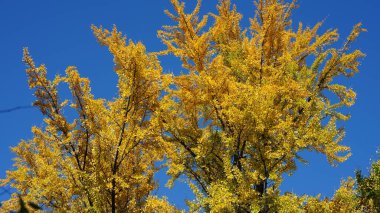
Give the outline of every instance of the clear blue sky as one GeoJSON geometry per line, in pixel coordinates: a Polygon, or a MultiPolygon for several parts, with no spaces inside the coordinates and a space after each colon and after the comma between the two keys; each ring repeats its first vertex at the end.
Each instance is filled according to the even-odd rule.
{"type": "MultiPolygon", "coordinates": [[[[98,45],[90,29],[90,24],[101,25],[110,29],[115,23],[121,31],[134,41],[142,41],[149,51],[157,51],[165,48],[156,37],[156,32],[162,25],[171,24],[170,20],[164,15],[163,10],[171,7],[168,0],[112,0],[108,1],[46,0],[33,1],[27,0],[0,0],[0,71],[1,75],[0,92],[0,110],[29,105],[34,99],[28,87],[22,59],[22,47],[29,47],[31,53],[37,63],[46,63],[50,77],[64,73],[65,68],[70,65],[77,66],[82,75],[91,78],[92,90],[96,97],[111,98],[116,94],[116,76],[113,70],[112,57],[105,48],[98,45]]],[[[354,45],[368,55],[363,61],[359,74],[346,83],[357,91],[358,96],[356,105],[347,110],[353,118],[345,123],[347,133],[343,143],[351,147],[353,155],[349,160],[335,168],[331,167],[323,156],[312,154],[302,154],[311,162],[307,166],[301,165],[291,178],[286,176],[281,190],[314,195],[320,193],[329,197],[338,187],[341,179],[354,175],[354,169],[367,169],[371,158],[376,158],[376,150],[380,145],[379,135],[380,107],[380,73],[378,69],[380,61],[379,53],[380,19],[379,12],[380,0],[320,0],[316,1],[299,0],[300,8],[294,12],[294,23],[301,21],[306,25],[311,26],[325,18],[323,30],[337,27],[344,39],[356,23],[362,22],[368,30],[354,45]]],[[[9,151],[9,146],[14,146],[22,139],[31,139],[30,129],[33,125],[42,126],[42,115],[35,109],[31,108],[0,114],[0,178],[5,178],[5,170],[11,169],[13,154],[9,151]]],[[[165,194],[171,202],[184,207],[183,198],[191,198],[191,194],[185,185],[180,183],[171,190],[161,188],[155,192],[160,195],[165,194]]],[[[243,25],[247,27],[248,17],[252,17],[254,10],[252,0],[236,0],[237,8],[244,16],[243,25]]],[[[176,61],[163,58],[164,71],[179,73],[180,67],[176,61]]],[[[204,0],[202,12],[215,11],[216,0],[204,0]]],[[[166,182],[162,171],[158,176],[161,183],[166,182]]],[[[194,0],[187,0],[189,7],[194,5],[194,0]]],[[[5,198],[1,195],[0,200],[5,198]]]]}

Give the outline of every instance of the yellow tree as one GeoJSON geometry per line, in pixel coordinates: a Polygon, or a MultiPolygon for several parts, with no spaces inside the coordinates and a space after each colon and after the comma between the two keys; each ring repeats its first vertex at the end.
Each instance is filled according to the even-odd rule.
{"type": "Polygon", "coordinates": [[[329,198],[321,199],[320,194],[314,197],[308,196],[297,196],[291,193],[286,193],[278,198],[276,202],[278,212],[291,212],[314,213],[318,212],[323,213],[342,213],[351,212],[349,213],[375,212],[369,208],[365,205],[360,204],[360,200],[357,195],[357,191],[355,188],[355,182],[351,177],[346,181],[342,181],[341,187],[335,192],[334,196],[330,200],[329,198]]]}
{"type": "MultiPolygon", "coordinates": [[[[166,156],[171,186],[180,175],[185,175],[196,196],[195,200],[188,203],[191,211],[220,212],[343,212],[360,210],[351,179],[344,183],[331,200],[321,200],[317,197],[298,196],[291,194],[280,195],[279,188],[284,174],[290,174],[296,170],[296,161],[305,161],[298,155],[300,151],[309,150],[324,154],[332,165],[344,161],[350,156],[349,147],[340,144],[344,136],[344,129],[337,127],[337,120],[346,120],[350,117],[340,112],[342,108],[353,106],[355,99],[355,91],[333,80],[340,76],[351,77],[358,71],[359,59],[365,55],[358,50],[350,51],[350,45],[364,29],[357,24],[340,49],[331,46],[338,41],[338,30],[330,30],[322,34],[317,34],[322,22],[311,28],[299,24],[295,31],[292,25],[291,12],[296,6],[295,2],[288,3],[280,0],[255,0],[256,14],[250,21],[249,29],[243,31],[240,26],[241,15],[229,0],[219,0],[218,13],[199,17],[201,0],[190,14],[185,12],[185,4],[176,0],[171,0],[175,12],[165,11],[175,24],[158,32],[159,36],[168,48],[160,54],[173,54],[181,60],[186,73],[175,77],[163,74],[156,54],[148,54],[141,43],[128,42],[115,28],[111,31],[93,27],[93,31],[100,44],[107,46],[114,57],[115,71],[118,76],[118,97],[109,101],[93,98],[88,79],[80,77],[75,67],[69,67],[63,77],[58,76],[52,81],[48,80],[45,65],[36,66],[26,49],[24,55],[30,87],[34,89],[37,100],[34,104],[45,116],[43,127],[33,127],[34,139],[23,142],[12,149],[16,154],[15,170],[7,172],[7,176],[0,185],[9,185],[16,189],[25,202],[32,202],[52,211],[135,212],[171,212],[178,211],[165,200],[150,196],[150,192],[157,187],[152,175],[156,172],[155,162],[166,156]],[[72,100],[59,99],[58,85],[66,83],[72,94],[72,100]],[[68,104],[77,112],[77,117],[71,121],[64,112],[68,104]],[[214,21],[209,24],[209,17],[214,21]]],[[[16,193],[2,207],[4,211],[18,209],[18,197],[16,193]]]]}
{"type": "Polygon", "coordinates": [[[184,173],[189,178],[189,182],[198,199],[189,204],[192,210],[202,210],[214,212],[274,212],[279,210],[279,188],[283,174],[290,174],[296,170],[296,160],[304,161],[299,155],[300,151],[309,150],[324,154],[332,165],[344,161],[350,156],[349,147],[340,144],[344,134],[344,128],[338,128],[336,124],[338,120],[346,120],[350,117],[340,112],[340,108],[353,106],[355,99],[355,91],[333,80],[340,76],[351,77],[358,71],[359,59],[365,55],[358,50],[350,51],[350,45],[364,29],[358,23],[341,48],[334,48],[330,46],[338,41],[338,30],[329,30],[319,36],[318,31],[322,23],[317,23],[313,28],[305,27],[300,23],[295,31],[292,26],[291,13],[296,6],[295,2],[289,3],[277,0],[256,0],[256,15],[251,19],[249,29],[243,31],[239,25],[242,16],[228,0],[220,0],[217,8],[219,13],[199,18],[200,0],[191,13],[185,13],[185,4],[176,0],[171,0],[175,12],[166,11],[167,15],[173,19],[174,25],[165,27],[158,34],[167,48],[162,54],[173,54],[182,61],[182,65],[188,72],[173,79],[174,86],[162,100],[160,113],[167,149],[169,173],[174,180],[184,173]],[[215,21],[206,29],[209,16],[215,21]]]}
{"type": "MultiPolygon", "coordinates": [[[[116,28],[110,31],[101,28],[93,27],[93,31],[100,44],[107,46],[114,57],[115,71],[118,76],[118,93],[117,97],[109,101],[94,98],[91,92],[89,79],[80,77],[75,67],[68,67],[65,76],[57,76],[53,81],[47,80],[47,71],[44,65],[36,66],[28,52],[25,48],[23,60],[26,64],[30,88],[34,90],[36,100],[33,106],[37,106],[45,117],[43,127],[33,127],[32,131],[34,135],[33,139],[22,142],[11,150],[16,153],[15,170],[7,172],[7,178],[0,183],[3,185],[8,184],[17,190],[25,202],[32,202],[45,209],[60,212],[133,212],[152,211],[158,207],[165,211],[175,211],[166,201],[150,196],[150,192],[158,186],[152,178],[156,169],[154,162],[162,158],[162,153],[159,148],[160,135],[157,128],[153,113],[158,107],[159,96],[163,87],[162,70],[156,56],[146,53],[145,47],[140,43],[128,42],[116,28]],[[59,98],[58,85],[63,83],[67,84],[72,94],[71,100],[63,100],[59,98]],[[76,111],[76,118],[70,121],[64,112],[68,104],[76,111]]],[[[3,204],[2,211],[17,210],[19,206],[17,194],[13,194],[11,199],[3,204]]]]}

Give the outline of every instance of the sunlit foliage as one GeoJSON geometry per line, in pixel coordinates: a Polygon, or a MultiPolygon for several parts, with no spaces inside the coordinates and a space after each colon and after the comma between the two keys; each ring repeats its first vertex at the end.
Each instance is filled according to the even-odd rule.
{"type": "MultiPolygon", "coordinates": [[[[1,184],[13,186],[24,199],[56,211],[144,212],[171,212],[178,211],[165,200],[150,195],[157,185],[153,178],[156,169],[155,162],[165,158],[164,165],[172,179],[167,183],[170,188],[180,176],[185,177],[196,198],[188,203],[191,212],[345,212],[366,211],[361,207],[353,179],[344,180],[332,199],[307,196],[298,196],[290,193],[280,194],[279,187],[285,174],[291,174],[296,171],[297,162],[307,162],[300,155],[300,151],[313,151],[323,154],[332,165],[345,161],[350,155],[350,148],[341,144],[345,132],[343,127],[338,127],[337,122],[349,120],[349,115],[343,113],[341,109],[354,105],[356,94],[352,89],[335,81],[339,77],[350,77],[358,72],[359,61],[364,55],[361,51],[349,49],[352,43],[364,29],[358,24],[339,48],[339,34],[335,29],[320,33],[321,22],[312,27],[306,27],[301,23],[295,26],[290,16],[298,4],[277,0],[255,0],[256,11],[248,29],[243,29],[240,24],[242,16],[229,0],[220,0],[217,6],[218,13],[200,16],[201,0],[190,14],[185,11],[185,4],[177,0],[171,0],[174,10],[165,12],[173,21],[172,25],[165,26],[157,34],[167,48],[159,53],[147,53],[143,44],[130,42],[115,28],[111,31],[96,27],[91,28],[101,45],[107,46],[114,57],[115,71],[118,76],[118,95],[114,100],[95,99],[91,92],[89,79],[80,77],[75,67],[68,67],[65,76],[58,76],[52,81],[48,80],[45,65],[36,66],[25,48],[24,55],[30,87],[35,91],[36,100],[35,104],[45,116],[43,127],[33,127],[33,139],[22,142],[12,149],[17,155],[15,169],[7,172],[7,177],[1,184]],[[180,59],[184,72],[177,76],[163,74],[157,56],[171,54],[180,59]],[[57,86],[62,84],[67,84],[72,94],[71,100],[60,100],[57,86]],[[70,122],[63,111],[68,105],[78,113],[75,120],[70,122]]],[[[4,203],[3,209],[14,209],[18,207],[18,197],[15,193],[10,200],[4,203]]],[[[364,183],[368,179],[359,179],[364,183]]]]}
{"type": "MultiPolygon", "coordinates": [[[[32,201],[52,210],[80,212],[85,211],[107,212],[112,211],[125,212],[139,212],[153,205],[157,205],[157,198],[149,198],[150,192],[158,186],[153,178],[156,168],[154,163],[163,157],[159,147],[160,133],[154,118],[153,112],[157,109],[159,96],[163,87],[162,70],[156,56],[146,53],[145,47],[140,43],[128,42],[115,28],[111,31],[93,27],[94,33],[100,44],[107,46],[114,57],[115,71],[118,76],[118,97],[110,101],[94,98],[91,92],[89,79],[81,77],[75,67],[68,67],[65,76],[57,76],[53,81],[47,80],[47,72],[44,65],[36,66],[26,48],[24,52],[24,61],[27,66],[27,72],[30,88],[34,90],[36,99],[34,105],[38,107],[45,117],[45,127],[32,127],[34,136],[32,140],[22,142],[12,149],[17,155],[14,171],[8,171],[4,184],[9,184],[16,189],[26,201],[32,201]],[[58,89],[59,84],[67,84],[73,96],[70,100],[60,100],[58,89]],[[76,111],[76,118],[70,122],[66,117],[64,111],[67,104],[76,111]]],[[[18,198],[15,193],[12,198],[4,204],[3,209],[13,209],[18,203],[18,198]]]]}
{"type": "Polygon", "coordinates": [[[247,212],[252,211],[271,212],[275,211],[283,174],[290,174],[296,170],[296,160],[305,161],[297,154],[304,150],[316,151],[325,155],[331,164],[343,162],[350,156],[349,147],[340,144],[344,134],[343,128],[337,128],[337,120],[346,120],[350,117],[340,112],[340,108],[352,106],[355,100],[355,91],[333,81],[338,76],[352,77],[358,71],[359,59],[365,55],[358,50],[349,52],[349,47],[363,29],[360,24],[356,25],[344,44],[339,49],[331,46],[338,41],[338,30],[331,30],[319,35],[318,30],[323,23],[318,23],[313,27],[304,27],[300,22],[295,32],[292,27],[291,12],[296,6],[295,2],[290,3],[274,0],[259,0],[255,2],[256,8],[255,16],[251,19],[249,29],[243,31],[239,24],[242,17],[228,0],[220,1],[218,6],[218,14],[209,14],[214,21],[209,28],[205,28],[208,17],[198,18],[200,4],[190,13],[186,13],[184,3],[173,0],[174,12],[165,11],[173,20],[175,24],[159,32],[159,36],[167,47],[163,54],[173,54],[182,60],[183,66],[189,72],[174,78],[175,89],[170,90],[168,95],[162,100],[161,113],[164,131],[168,133],[164,139],[176,147],[175,151],[167,152],[169,173],[175,179],[181,174],[186,174],[195,184],[197,200],[192,206],[215,212],[247,212]]]}

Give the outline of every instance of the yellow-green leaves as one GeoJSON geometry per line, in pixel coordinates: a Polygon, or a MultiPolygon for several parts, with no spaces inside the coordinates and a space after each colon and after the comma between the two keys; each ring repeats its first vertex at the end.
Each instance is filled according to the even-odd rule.
{"type": "Polygon", "coordinates": [[[209,33],[202,31],[208,20],[208,16],[204,16],[200,22],[198,17],[201,1],[199,0],[194,10],[190,14],[184,13],[185,3],[177,0],[170,0],[173,6],[176,14],[173,14],[167,10],[164,12],[178,24],[174,26],[164,26],[164,30],[158,31],[158,35],[161,39],[163,43],[167,46],[167,50],[162,52],[165,54],[172,53],[183,61],[183,67],[192,71],[196,71],[201,72],[205,68],[207,61],[210,57],[209,40],[209,33]]]}
{"type": "Polygon", "coordinates": [[[313,150],[324,154],[332,165],[350,157],[349,148],[340,144],[344,135],[344,130],[336,125],[338,120],[346,120],[350,117],[340,112],[342,107],[351,107],[355,100],[355,92],[334,80],[338,76],[350,76],[358,71],[359,59],[364,55],[359,51],[349,52],[349,46],[363,29],[357,25],[344,46],[340,50],[329,46],[338,40],[338,30],[331,30],[321,34],[317,32],[323,23],[318,23],[313,27],[304,28],[301,22],[295,32],[292,27],[291,12],[296,6],[295,2],[289,3],[274,0],[268,1],[256,0],[256,15],[251,21],[250,34],[240,29],[241,16],[229,0],[221,0],[218,6],[218,14],[211,15],[214,19],[209,29],[201,31],[194,30],[199,24],[196,17],[198,9],[188,15],[184,10],[184,3],[172,1],[177,15],[167,12],[175,24],[158,33],[167,48],[166,53],[171,53],[180,58],[189,74],[174,77],[175,89],[169,89],[161,104],[162,126],[166,134],[164,138],[170,145],[176,147],[176,151],[167,152],[169,172],[176,179],[182,173],[195,182],[203,194],[198,196],[199,204],[208,211],[225,211],[232,212],[244,209],[254,209],[258,206],[260,211],[275,211],[279,194],[278,189],[284,173],[295,172],[297,159],[304,161],[297,153],[304,150],[313,150]]]}
{"type": "MultiPolygon", "coordinates": [[[[167,173],[171,178],[166,185],[171,187],[179,177],[184,177],[197,198],[188,202],[190,211],[221,212],[353,212],[359,209],[352,180],[345,181],[331,200],[321,200],[317,197],[299,196],[288,193],[281,195],[279,187],[285,174],[291,174],[296,171],[297,162],[306,162],[299,154],[303,151],[314,151],[324,154],[331,164],[343,162],[350,156],[349,147],[341,145],[345,132],[336,122],[350,119],[341,109],[354,105],[356,96],[355,91],[335,79],[342,77],[350,77],[359,71],[360,59],[365,55],[358,50],[350,51],[351,44],[364,30],[360,24],[356,25],[341,48],[333,48],[339,37],[338,31],[333,29],[320,34],[321,22],[312,27],[305,27],[300,23],[293,29],[291,14],[297,4],[278,0],[255,0],[256,11],[248,30],[243,30],[240,24],[242,16],[230,0],[220,0],[217,6],[217,13],[200,17],[201,0],[197,1],[196,8],[187,14],[184,1],[172,0],[173,12],[164,11],[175,23],[171,26],[165,26],[157,34],[167,49],[158,53],[148,53],[144,45],[127,40],[114,26],[112,30],[92,26],[93,33],[100,44],[107,47],[113,56],[115,73],[118,77],[118,94],[111,100],[98,99],[91,93],[90,80],[81,76],[75,67],[68,67],[64,76],[48,80],[46,66],[36,66],[26,48],[23,59],[27,66],[28,82],[36,97],[34,105],[38,107],[45,117],[43,126],[32,129],[34,135],[31,140],[23,141],[12,150],[16,153],[15,167],[0,184],[10,184],[28,201],[42,205],[55,211],[94,212],[171,212],[177,211],[167,200],[155,197],[150,193],[158,187],[153,177],[157,169],[156,162],[165,159],[163,165],[168,168],[167,173]],[[176,76],[164,74],[158,56],[172,54],[181,60],[186,73],[176,76]],[[58,85],[67,85],[72,95],[69,100],[60,100],[58,85]],[[76,114],[68,116],[65,110],[70,106],[76,114]]],[[[17,209],[19,197],[15,194],[3,207],[7,210],[17,209]]]]}
{"type": "MultiPolygon", "coordinates": [[[[163,151],[160,147],[161,136],[158,122],[155,116],[155,112],[158,107],[159,96],[164,85],[170,84],[170,77],[161,74],[162,69],[155,55],[146,53],[145,47],[140,43],[126,42],[121,33],[114,28],[111,32],[100,28],[93,27],[94,33],[101,44],[107,46],[114,56],[115,66],[115,71],[119,78],[118,84],[119,94],[112,100],[95,99],[91,92],[89,79],[81,77],[75,67],[68,67],[64,77],[57,77],[52,81],[48,80],[45,66],[36,67],[27,50],[24,50],[24,61],[28,67],[27,72],[29,80],[29,85],[35,92],[36,100],[35,104],[46,117],[44,127],[33,127],[34,138],[28,141],[24,141],[12,149],[17,155],[14,171],[9,171],[6,178],[1,184],[10,184],[22,195],[25,202],[32,201],[55,211],[68,211],[81,212],[86,211],[99,212],[137,212],[148,211],[153,212],[153,207],[164,209],[168,212],[172,212],[176,209],[164,200],[156,198],[148,198],[150,192],[157,187],[153,177],[156,170],[155,162],[162,159],[163,151]],[[59,97],[58,84],[66,83],[73,97],[69,100],[61,101],[59,97]],[[69,123],[64,110],[68,102],[77,114],[73,123],[69,123]]],[[[4,204],[4,209],[13,210],[18,209],[17,195],[13,198],[4,204]]]]}

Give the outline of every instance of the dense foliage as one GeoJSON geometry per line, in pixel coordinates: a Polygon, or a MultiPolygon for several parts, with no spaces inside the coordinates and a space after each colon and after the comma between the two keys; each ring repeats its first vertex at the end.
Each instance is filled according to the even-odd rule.
{"type": "Polygon", "coordinates": [[[371,168],[369,172],[369,176],[367,177],[364,176],[361,171],[357,171],[356,174],[356,178],[358,186],[357,191],[359,197],[361,201],[361,205],[366,206],[366,208],[372,209],[373,211],[380,212],[380,160],[376,161],[378,162],[373,162],[371,168]]]}
{"type": "MultiPolygon", "coordinates": [[[[343,162],[350,156],[349,147],[340,144],[344,136],[344,128],[337,128],[337,120],[345,121],[350,117],[342,112],[341,108],[353,106],[355,99],[355,91],[333,80],[339,77],[350,77],[358,72],[359,60],[365,55],[358,50],[350,51],[350,45],[364,29],[358,23],[340,49],[335,46],[339,36],[337,30],[330,30],[322,34],[317,34],[322,22],[310,28],[299,23],[295,31],[290,15],[297,4],[276,0],[256,0],[256,15],[250,21],[249,29],[243,30],[240,25],[241,15],[229,0],[221,0],[217,6],[218,13],[199,17],[200,0],[191,13],[185,13],[185,4],[175,0],[171,0],[175,12],[165,11],[168,16],[173,19],[174,25],[164,27],[158,34],[167,49],[158,53],[147,53],[143,44],[130,42],[114,27],[111,31],[98,27],[91,28],[101,45],[107,46],[114,57],[115,71],[118,76],[118,96],[112,100],[96,99],[91,93],[89,80],[80,76],[75,67],[67,68],[65,76],[58,76],[52,81],[47,79],[45,65],[36,66],[26,48],[24,54],[29,84],[37,99],[34,104],[45,116],[43,127],[32,127],[33,139],[22,142],[12,149],[17,155],[14,170],[7,172],[7,177],[1,184],[13,186],[24,200],[38,205],[45,209],[62,212],[172,212],[179,211],[163,198],[154,197],[150,193],[158,186],[153,177],[158,168],[156,162],[165,159],[164,163],[171,178],[167,184],[171,187],[180,176],[186,177],[197,199],[188,202],[190,212],[370,212],[380,205],[376,199],[379,195],[379,166],[375,163],[368,178],[358,173],[358,189],[353,179],[344,180],[332,199],[307,196],[299,196],[289,193],[281,194],[279,188],[284,174],[290,174],[296,170],[296,162],[306,161],[298,153],[306,150],[318,152],[326,156],[331,164],[343,162]],[[186,72],[177,76],[163,73],[157,56],[172,54],[180,59],[186,72]],[[66,83],[72,94],[71,100],[61,100],[57,87],[66,83]],[[68,107],[74,108],[77,114],[75,120],[69,120],[63,109],[68,107]]],[[[19,208],[20,200],[16,192],[2,207],[4,211],[19,208]]]]}

